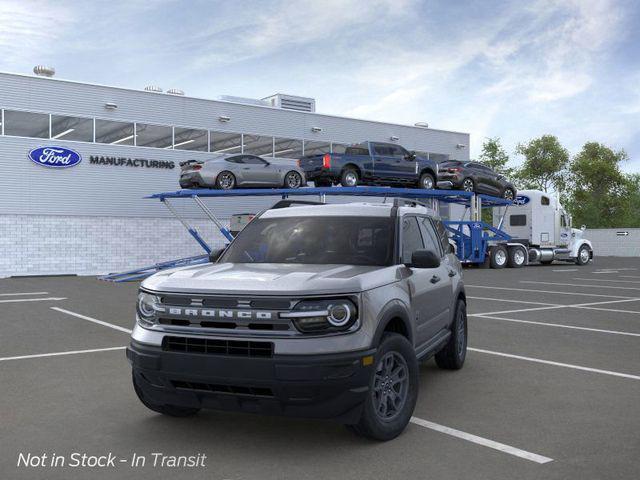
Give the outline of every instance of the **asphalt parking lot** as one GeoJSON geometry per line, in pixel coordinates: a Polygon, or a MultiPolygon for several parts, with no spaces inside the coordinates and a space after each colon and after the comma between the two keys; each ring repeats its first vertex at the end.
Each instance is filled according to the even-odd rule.
{"type": "Polygon", "coordinates": [[[86,277],[13,278],[0,280],[0,479],[148,478],[267,479],[355,478],[532,479],[638,478],[640,440],[640,259],[599,258],[584,268],[565,264],[501,270],[466,269],[464,274],[469,304],[469,352],[465,367],[459,372],[440,371],[431,360],[421,366],[421,389],[413,421],[402,436],[385,444],[358,439],[339,425],[328,422],[212,412],[181,420],[157,415],[143,407],[134,394],[124,350],[133,321],[137,284],[113,284],[86,277]],[[16,466],[20,453],[68,455],[75,452],[131,458],[133,454],[207,455],[206,467],[178,468],[131,467],[130,462],[103,468],[53,468],[16,466]]]}

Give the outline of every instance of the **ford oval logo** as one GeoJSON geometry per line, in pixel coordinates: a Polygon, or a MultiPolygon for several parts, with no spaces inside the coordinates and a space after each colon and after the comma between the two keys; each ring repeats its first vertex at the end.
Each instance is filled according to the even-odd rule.
{"type": "Polygon", "coordinates": [[[49,146],[45,147],[39,147],[31,150],[28,155],[29,159],[35,163],[42,166],[56,168],[65,168],[72,167],[78,164],[82,161],[81,155],[75,151],[67,148],[54,146],[49,146]]]}
{"type": "Polygon", "coordinates": [[[517,195],[515,201],[514,199],[514,204],[517,205],[526,205],[528,202],[529,204],[530,199],[528,196],[522,195],[517,195]]]}

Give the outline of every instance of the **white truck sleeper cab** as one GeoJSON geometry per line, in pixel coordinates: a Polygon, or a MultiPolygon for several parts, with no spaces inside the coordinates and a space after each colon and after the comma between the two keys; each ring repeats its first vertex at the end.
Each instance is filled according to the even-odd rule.
{"type": "MultiPolygon", "coordinates": [[[[508,207],[501,228],[512,237],[509,247],[521,246],[526,249],[528,263],[534,263],[551,264],[554,260],[574,262],[581,266],[593,259],[593,249],[590,241],[583,238],[585,226],[580,229],[572,228],[570,216],[556,198],[544,192],[536,190],[519,191],[513,205],[508,207]]],[[[498,227],[505,210],[500,208],[499,215],[494,215],[494,226],[498,227]]]]}

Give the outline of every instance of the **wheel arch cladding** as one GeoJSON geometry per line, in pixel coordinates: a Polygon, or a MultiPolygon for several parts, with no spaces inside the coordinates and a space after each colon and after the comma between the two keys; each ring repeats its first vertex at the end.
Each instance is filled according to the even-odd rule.
{"type": "Polygon", "coordinates": [[[424,167],[420,172],[420,176],[421,176],[426,173],[430,174],[434,178],[434,182],[436,179],[436,175],[432,168],[430,167],[424,167]]]}
{"type": "Polygon", "coordinates": [[[359,166],[353,163],[348,163],[343,166],[342,171],[343,172],[349,169],[352,169],[356,171],[360,179],[362,176],[361,170],[359,166]]]}
{"type": "Polygon", "coordinates": [[[413,344],[413,331],[410,320],[410,316],[406,308],[406,307],[394,302],[383,309],[373,340],[373,345],[375,346],[379,345],[383,335],[388,332],[398,333],[408,339],[409,342],[413,344]]]}

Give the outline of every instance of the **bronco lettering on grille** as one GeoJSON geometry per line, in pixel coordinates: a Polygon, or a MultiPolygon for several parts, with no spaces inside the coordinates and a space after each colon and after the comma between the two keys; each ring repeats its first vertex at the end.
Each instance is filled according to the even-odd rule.
{"type": "Polygon", "coordinates": [[[274,318],[274,313],[267,311],[239,310],[206,309],[190,308],[168,307],[168,313],[172,315],[226,319],[243,319],[250,320],[252,319],[267,320],[274,318]]]}

